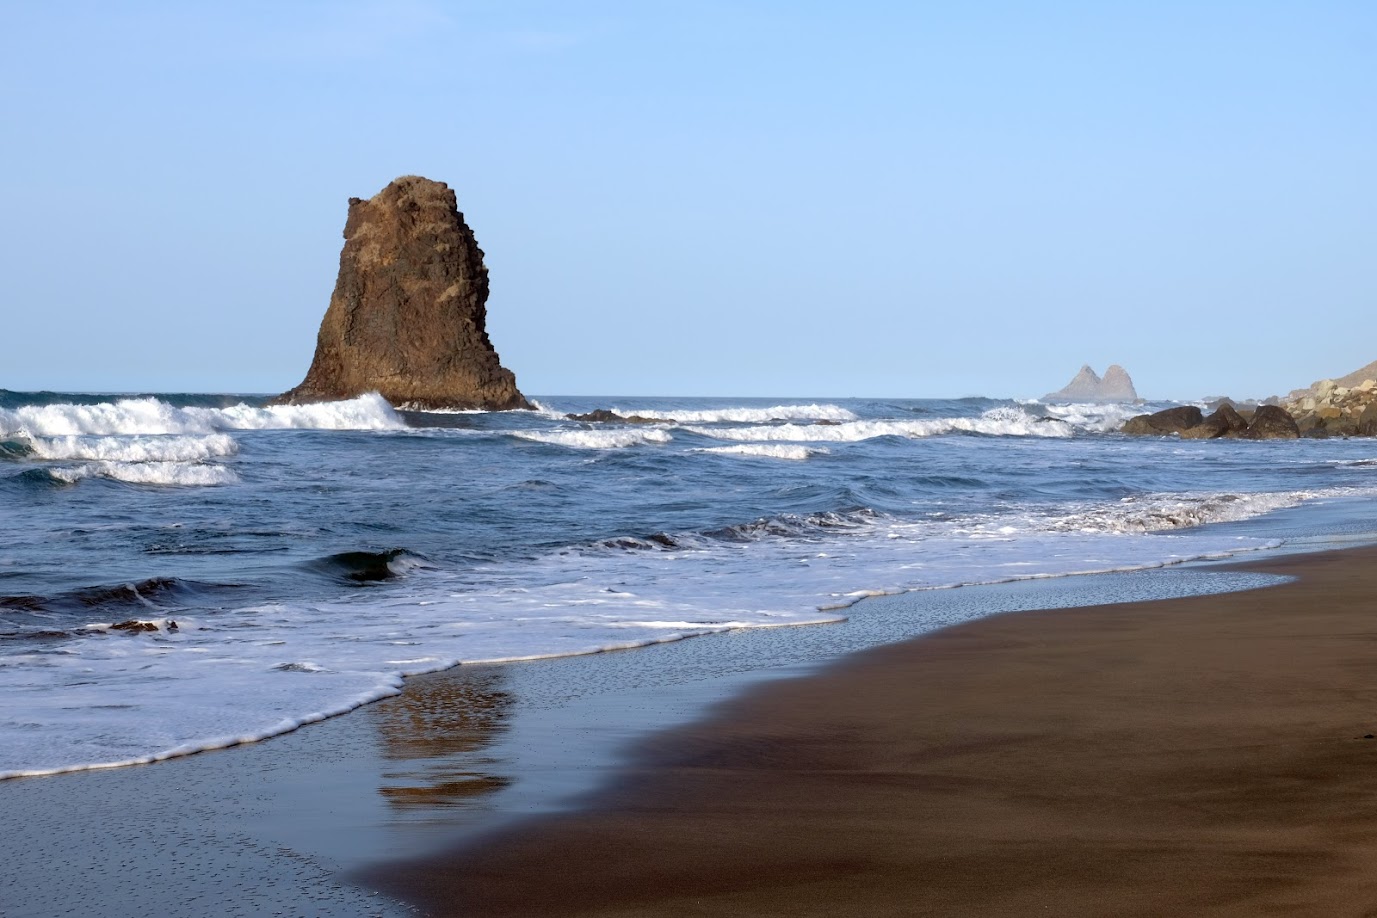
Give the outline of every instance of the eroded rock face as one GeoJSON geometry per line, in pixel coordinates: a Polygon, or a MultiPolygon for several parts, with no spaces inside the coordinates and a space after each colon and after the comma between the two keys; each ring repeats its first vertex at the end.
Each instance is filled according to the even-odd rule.
{"type": "Polygon", "coordinates": [[[375,391],[398,407],[421,409],[506,409],[531,407],[516,387],[514,374],[502,366],[485,330],[489,282],[482,251],[458,209],[455,194],[446,184],[415,176],[398,178],[370,200],[350,199],[337,282],[320,329],[313,362],[303,382],[276,400],[291,403],[337,400],[375,391]]]}

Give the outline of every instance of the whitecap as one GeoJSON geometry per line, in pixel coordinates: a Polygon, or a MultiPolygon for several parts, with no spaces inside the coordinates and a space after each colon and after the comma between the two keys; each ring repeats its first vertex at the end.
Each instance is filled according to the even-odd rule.
{"type": "Polygon", "coordinates": [[[208,436],[166,436],[100,437],[77,436],[35,437],[30,440],[32,454],[35,458],[53,460],[97,460],[127,462],[194,462],[214,458],[233,456],[238,452],[238,444],[227,434],[213,434],[208,436]]]}
{"type": "Polygon", "coordinates": [[[175,462],[128,462],[96,461],[73,467],[56,467],[45,470],[54,479],[68,483],[74,483],[91,478],[101,478],[133,484],[159,486],[211,486],[235,484],[241,480],[233,470],[224,466],[209,464],[190,464],[175,462]]]}
{"type": "Polygon", "coordinates": [[[673,438],[668,432],[657,428],[636,429],[587,430],[541,431],[517,431],[512,434],[520,439],[579,449],[619,449],[651,444],[669,443],[673,438]]]}
{"type": "Polygon", "coordinates": [[[59,404],[0,409],[0,436],[35,438],[136,435],[208,435],[228,430],[298,429],[347,430],[403,430],[406,426],[387,401],[375,392],[347,400],[304,405],[252,406],[243,403],[225,408],[177,407],[156,398],[137,398],[90,404],[59,404]]]}
{"type": "Polygon", "coordinates": [[[805,460],[815,455],[828,453],[826,448],[805,446],[796,444],[749,443],[735,446],[713,447],[696,449],[691,452],[748,457],[768,458],[797,461],[805,460]]]}
{"type": "Polygon", "coordinates": [[[614,407],[612,411],[623,416],[638,415],[663,419],[686,424],[739,423],[764,423],[772,421],[809,420],[852,421],[857,420],[857,415],[845,408],[829,404],[805,404],[801,405],[782,405],[764,408],[737,407],[697,410],[646,408],[627,409],[614,407]]]}

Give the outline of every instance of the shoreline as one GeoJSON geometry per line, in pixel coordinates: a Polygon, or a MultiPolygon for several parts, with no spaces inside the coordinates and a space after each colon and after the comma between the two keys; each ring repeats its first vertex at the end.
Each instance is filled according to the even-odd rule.
{"type": "Polygon", "coordinates": [[[440,856],[367,870],[366,879],[433,915],[826,914],[1024,914],[1039,909],[1068,914],[1363,914],[1377,898],[1377,739],[1377,685],[1367,677],[1377,666],[1377,546],[1238,560],[1223,569],[1299,578],[1260,590],[989,616],[853,655],[799,678],[767,682],[716,708],[710,717],[643,739],[609,786],[584,799],[579,810],[527,820],[440,856]]]}
{"type": "MultiPolygon", "coordinates": [[[[0,911],[18,918],[41,918],[96,909],[103,915],[198,914],[188,902],[213,902],[216,913],[228,916],[299,910],[341,918],[416,915],[416,908],[394,894],[395,885],[374,870],[381,860],[416,862],[533,821],[580,811],[627,767],[628,755],[676,728],[691,726],[764,684],[810,673],[848,657],[950,624],[989,615],[1255,588],[1272,578],[1230,571],[1237,563],[1194,563],[1130,572],[1044,579],[873,597],[858,603],[850,620],[822,628],[751,629],[619,652],[487,666],[465,666],[409,679],[402,694],[268,741],[136,767],[0,781],[0,803],[15,823],[31,827],[0,842],[0,911]]],[[[1286,552],[1314,551],[1323,545],[1371,543],[1373,534],[1359,505],[1316,512],[1312,508],[1272,519],[1288,533],[1286,552]]]]}

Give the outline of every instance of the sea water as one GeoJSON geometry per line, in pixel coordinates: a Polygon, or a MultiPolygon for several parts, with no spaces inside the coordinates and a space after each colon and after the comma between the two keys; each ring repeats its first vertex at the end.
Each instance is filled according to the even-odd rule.
{"type": "Polygon", "coordinates": [[[261,397],[199,395],[85,396],[0,391],[0,731],[0,777],[139,763],[268,737],[396,693],[404,676],[466,663],[582,654],[745,628],[828,625],[865,595],[1137,569],[1277,548],[1280,529],[1259,524],[1290,508],[1323,504],[1362,506],[1377,496],[1377,442],[1369,440],[1254,442],[1129,438],[1115,432],[1128,415],[1160,407],[1070,405],[976,398],[956,400],[541,398],[534,412],[399,413],[377,396],[309,406],[267,406],[261,397]],[[564,415],[605,407],[656,422],[583,424],[564,415]]]}

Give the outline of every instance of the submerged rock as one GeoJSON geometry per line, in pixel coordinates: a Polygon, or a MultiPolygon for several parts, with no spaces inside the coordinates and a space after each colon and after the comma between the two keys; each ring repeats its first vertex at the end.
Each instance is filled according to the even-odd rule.
{"type": "Polygon", "coordinates": [[[150,621],[135,620],[131,619],[114,624],[110,626],[110,630],[135,633],[140,632],[154,632],[159,631],[158,625],[150,621]]]}
{"type": "Polygon", "coordinates": [[[589,423],[620,423],[643,424],[664,424],[673,422],[666,419],[636,415],[621,415],[608,409],[598,409],[582,414],[566,414],[566,418],[570,420],[589,423]]]}
{"type": "Polygon", "coordinates": [[[1067,386],[1056,392],[1045,395],[1043,401],[1118,402],[1131,402],[1139,399],[1127,370],[1116,364],[1109,367],[1102,379],[1089,365],[1084,365],[1067,386]]]}
{"type": "Polygon", "coordinates": [[[458,208],[454,193],[446,184],[415,176],[399,177],[371,199],[350,198],[337,284],[320,328],[314,358],[303,382],[275,400],[283,404],[345,399],[376,390],[395,406],[417,409],[507,409],[532,407],[516,387],[514,375],[502,366],[485,330],[489,281],[481,250],[458,208]]]}

